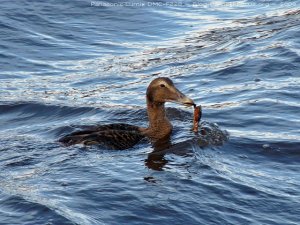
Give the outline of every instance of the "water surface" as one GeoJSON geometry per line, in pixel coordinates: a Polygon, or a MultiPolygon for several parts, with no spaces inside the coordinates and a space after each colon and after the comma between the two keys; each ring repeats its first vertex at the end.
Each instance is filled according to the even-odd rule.
{"type": "Polygon", "coordinates": [[[176,6],[162,0],[159,5],[142,2],[145,6],[94,6],[88,1],[70,1],[64,2],[54,0],[45,2],[31,1],[2,1],[0,12],[0,82],[0,224],[234,224],[299,224],[300,204],[300,153],[299,149],[300,129],[300,78],[299,74],[300,62],[300,9],[298,1],[185,1],[176,6]],[[126,151],[111,151],[95,147],[74,146],[66,148],[57,143],[58,138],[85,125],[125,122],[141,126],[147,126],[147,116],[145,106],[145,90],[150,81],[159,76],[170,77],[179,89],[203,107],[203,123],[211,128],[215,126],[230,133],[229,140],[222,143],[210,143],[207,147],[200,144],[191,130],[192,109],[168,103],[168,115],[174,127],[172,138],[174,148],[161,154],[153,154],[151,145],[145,141],[126,151]]]}

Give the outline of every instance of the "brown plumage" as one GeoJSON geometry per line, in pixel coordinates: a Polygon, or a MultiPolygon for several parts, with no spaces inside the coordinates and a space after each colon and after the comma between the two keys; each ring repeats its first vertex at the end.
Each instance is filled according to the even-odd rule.
{"type": "Polygon", "coordinates": [[[109,149],[126,149],[132,147],[144,138],[149,138],[151,142],[156,142],[169,136],[172,131],[172,126],[165,114],[165,102],[175,102],[186,105],[193,106],[194,102],[179,91],[174,85],[172,81],[168,78],[161,77],[153,80],[148,87],[146,95],[148,119],[149,119],[149,124],[148,128],[144,128],[127,124],[113,124],[97,126],[90,129],[74,132],[62,138],[58,141],[67,146],[80,143],[87,145],[97,144],[109,149]]]}

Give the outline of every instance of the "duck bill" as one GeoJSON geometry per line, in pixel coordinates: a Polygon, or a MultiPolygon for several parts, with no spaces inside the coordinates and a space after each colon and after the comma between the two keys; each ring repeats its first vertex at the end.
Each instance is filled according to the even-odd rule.
{"type": "Polygon", "coordinates": [[[195,106],[195,105],[194,101],[186,96],[181,92],[177,89],[176,90],[176,98],[175,98],[170,101],[177,103],[187,106],[195,106]]]}

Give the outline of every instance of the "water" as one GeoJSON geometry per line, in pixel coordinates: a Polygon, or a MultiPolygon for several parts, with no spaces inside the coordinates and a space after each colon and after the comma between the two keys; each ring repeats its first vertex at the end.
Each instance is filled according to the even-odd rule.
{"type": "Polygon", "coordinates": [[[185,1],[172,6],[167,1],[147,3],[143,6],[103,7],[89,1],[61,1],[53,0],[48,2],[28,1],[2,1],[0,12],[0,98],[0,224],[299,224],[300,204],[300,153],[299,149],[300,129],[300,78],[299,74],[300,60],[300,4],[296,1],[196,1],[185,1]],[[168,115],[174,127],[172,138],[174,148],[161,154],[153,154],[151,144],[144,142],[126,151],[110,151],[95,147],[74,146],[66,148],[59,145],[57,139],[81,126],[117,122],[146,126],[145,91],[149,82],[157,76],[170,76],[179,89],[203,107],[203,123],[211,127],[218,123],[218,129],[229,131],[229,140],[222,144],[218,143],[202,146],[191,131],[192,109],[168,103],[168,115]]]}

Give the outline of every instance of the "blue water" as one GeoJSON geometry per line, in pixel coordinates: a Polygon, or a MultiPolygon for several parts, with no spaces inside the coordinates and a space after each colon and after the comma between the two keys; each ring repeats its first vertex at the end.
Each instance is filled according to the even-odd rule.
{"type": "Polygon", "coordinates": [[[90,1],[7,1],[3,0],[0,9],[0,220],[0,224],[231,224],[300,224],[300,101],[300,3],[296,1],[246,1],[153,1],[104,2],[90,1]],[[95,147],[73,146],[65,148],[56,142],[61,136],[85,125],[90,125],[123,122],[147,127],[147,116],[145,106],[145,91],[149,82],[159,76],[170,77],[179,89],[203,108],[203,123],[229,133],[229,139],[222,144],[212,141],[206,146],[202,146],[191,131],[192,109],[174,104],[167,104],[167,113],[174,127],[172,138],[173,148],[161,154],[155,155],[150,144],[145,142],[125,151],[111,151],[95,147]]]}

